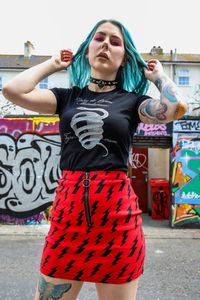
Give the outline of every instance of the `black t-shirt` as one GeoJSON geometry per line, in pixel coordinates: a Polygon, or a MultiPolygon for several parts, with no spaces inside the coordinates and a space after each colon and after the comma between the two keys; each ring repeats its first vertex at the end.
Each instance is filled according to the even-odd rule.
{"type": "Polygon", "coordinates": [[[58,88],[51,89],[57,100],[57,108],[56,113],[59,114],[60,120],[61,148],[62,146],[61,155],[60,166],[62,170],[81,170],[85,171],[100,170],[122,170],[127,171],[127,163],[129,151],[132,143],[132,138],[135,131],[140,120],[138,114],[138,108],[141,102],[150,97],[148,96],[142,96],[122,90],[115,90],[108,92],[94,92],[89,90],[88,87],[81,89],[76,86],[70,89],[58,88]]]}

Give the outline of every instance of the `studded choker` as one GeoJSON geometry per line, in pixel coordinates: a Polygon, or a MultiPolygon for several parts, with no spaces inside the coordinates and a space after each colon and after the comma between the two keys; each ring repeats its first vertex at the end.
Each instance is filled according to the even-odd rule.
{"type": "Polygon", "coordinates": [[[106,86],[113,86],[118,84],[118,82],[114,80],[110,81],[98,79],[91,77],[90,78],[90,82],[96,84],[97,84],[100,89],[104,88],[106,86]]]}

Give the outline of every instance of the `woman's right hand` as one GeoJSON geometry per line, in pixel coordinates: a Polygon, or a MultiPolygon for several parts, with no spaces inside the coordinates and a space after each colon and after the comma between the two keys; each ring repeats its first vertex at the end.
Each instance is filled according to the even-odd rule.
{"type": "Polygon", "coordinates": [[[51,61],[55,64],[56,68],[57,71],[62,70],[68,68],[71,64],[73,60],[73,52],[71,50],[67,49],[63,49],[62,51],[61,49],[59,53],[54,55],[51,57],[51,61]]]}
{"type": "Polygon", "coordinates": [[[36,87],[39,82],[43,79],[49,76],[58,71],[63,70],[70,66],[73,59],[73,55],[72,51],[68,50],[62,50],[49,59],[39,64],[25,70],[26,71],[21,72],[4,85],[2,92],[5,98],[11,101],[15,104],[30,110],[42,113],[49,114],[55,113],[56,109],[57,102],[54,94],[50,90],[46,89],[41,90],[36,87]]]}

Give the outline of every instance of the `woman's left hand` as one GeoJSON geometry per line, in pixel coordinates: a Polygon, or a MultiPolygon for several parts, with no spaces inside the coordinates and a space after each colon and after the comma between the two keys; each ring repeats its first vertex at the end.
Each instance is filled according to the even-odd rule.
{"type": "Polygon", "coordinates": [[[148,70],[147,68],[143,68],[144,72],[146,78],[151,81],[154,82],[158,79],[162,77],[164,75],[164,71],[162,65],[159,61],[155,59],[152,59],[147,62],[148,70]]]}

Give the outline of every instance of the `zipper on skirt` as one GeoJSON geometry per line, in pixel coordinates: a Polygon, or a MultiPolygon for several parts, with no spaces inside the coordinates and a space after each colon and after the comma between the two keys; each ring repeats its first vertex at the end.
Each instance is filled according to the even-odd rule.
{"type": "Polygon", "coordinates": [[[86,172],[85,175],[85,179],[83,180],[84,192],[84,201],[86,216],[87,223],[90,228],[92,226],[90,210],[89,203],[89,187],[90,183],[89,176],[89,172],[86,172]]]}

